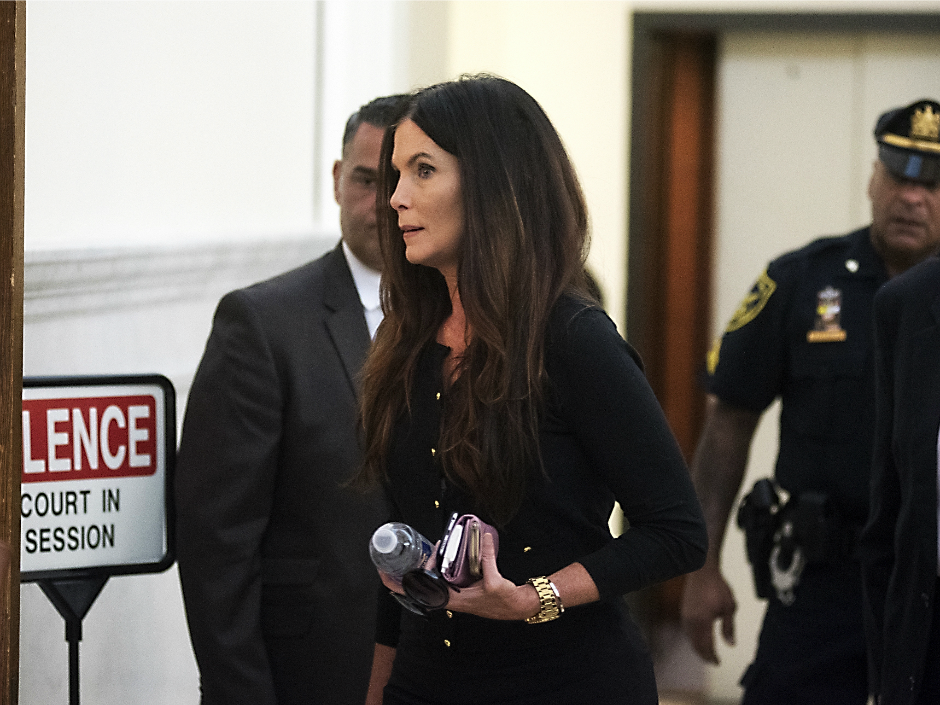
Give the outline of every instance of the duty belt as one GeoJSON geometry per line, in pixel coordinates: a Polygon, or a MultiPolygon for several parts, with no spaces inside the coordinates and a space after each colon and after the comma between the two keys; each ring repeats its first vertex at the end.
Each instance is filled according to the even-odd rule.
{"type": "Polygon", "coordinates": [[[847,521],[840,516],[824,493],[809,491],[793,496],[786,503],[781,503],[778,492],[779,488],[768,478],[757,482],[751,492],[744,498],[738,512],[738,524],[745,530],[748,558],[752,565],[758,597],[767,598],[773,591],[783,604],[790,605],[794,600],[794,591],[798,583],[807,564],[837,564],[852,558],[861,526],[847,521]]]}

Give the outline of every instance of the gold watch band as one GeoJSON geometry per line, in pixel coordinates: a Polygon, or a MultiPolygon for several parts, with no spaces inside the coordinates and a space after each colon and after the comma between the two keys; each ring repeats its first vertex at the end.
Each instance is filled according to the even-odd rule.
{"type": "Polygon", "coordinates": [[[534,587],[539,597],[540,607],[539,612],[535,615],[525,619],[527,624],[536,624],[550,621],[559,617],[564,610],[557,588],[548,578],[544,576],[530,578],[527,582],[534,587]]]}

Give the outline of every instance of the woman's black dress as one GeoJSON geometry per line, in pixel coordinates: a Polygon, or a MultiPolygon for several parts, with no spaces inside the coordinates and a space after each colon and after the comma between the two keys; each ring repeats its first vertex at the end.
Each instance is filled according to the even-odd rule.
{"type": "MultiPolygon", "coordinates": [[[[403,610],[387,594],[380,597],[377,642],[397,648],[392,674],[385,691],[385,704],[497,705],[650,704],[658,703],[651,658],[621,596],[701,566],[707,543],[703,519],[684,460],[634,354],[604,312],[565,296],[552,312],[546,344],[546,369],[549,378],[548,409],[540,421],[540,442],[546,473],[529,480],[522,509],[501,531],[497,564],[502,575],[517,584],[554,572],[574,562],[582,563],[597,585],[601,601],[568,609],[555,621],[532,625],[519,621],[497,621],[442,610],[424,618],[403,610]],[[616,500],[630,525],[618,539],[612,539],[607,522],[616,500]]],[[[423,353],[412,392],[410,416],[397,427],[389,456],[387,490],[397,519],[412,525],[433,542],[439,539],[452,512],[480,512],[460,489],[444,481],[436,454],[441,405],[448,403],[441,376],[448,349],[434,342],[423,353]]]]}

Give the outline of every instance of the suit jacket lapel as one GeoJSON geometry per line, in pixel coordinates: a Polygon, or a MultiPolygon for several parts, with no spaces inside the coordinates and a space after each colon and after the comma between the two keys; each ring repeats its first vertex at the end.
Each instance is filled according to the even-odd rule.
{"type": "Polygon", "coordinates": [[[923,416],[933,424],[933,431],[937,432],[937,426],[940,421],[940,366],[936,363],[940,356],[940,293],[928,305],[928,313],[922,317],[923,327],[912,332],[912,360],[913,380],[917,381],[919,399],[923,404],[923,416]]]}
{"type": "MultiPolygon", "coordinates": [[[[915,478],[916,485],[926,501],[919,504],[922,522],[936,522],[937,457],[938,430],[940,426],[940,366],[936,363],[940,357],[940,294],[928,306],[928,310],[921,320],[925,325],[911,334],[911,383],[908,388],[912,398],[898,402],[910,404],[912,425],[909,438],[912,444],[913,468],[922,468],[923,475],[915,478]]],[[[935,552],[935,538],[924,536],[924,552],[935,552]]]]}
{"type": "Polygon", "coordinates": [[[940,327],[940,293],[934,299],[930,306],[930,310],[933,316],[935,325],[940,327]]]}
{"type": "Polygon", "coordinates": [[[354,392],[358,396],[358,376],[367,354],[371,341],[360,298],[341,247],[337,246],[332,254],[327,272],[324,295],[324,304],[329,312],[326,318],[326,324],[334,345],[342,361],[349,382],[354,392]]]}
{"type": "Polygon", "coordinates": [[[917,342],[921,350],[914,355],[919,355],[919,363],[924,370],[923,386],[927,389],[927,407],[924,411],[926,416],[930,421],[930,426],[935,442],[940,426],[940,366],[938,362],[940,358],[940,294],[938,294],[930,304],[930,312],[933,317],[932,325],[928,326],[918,337],[917,342]]]}

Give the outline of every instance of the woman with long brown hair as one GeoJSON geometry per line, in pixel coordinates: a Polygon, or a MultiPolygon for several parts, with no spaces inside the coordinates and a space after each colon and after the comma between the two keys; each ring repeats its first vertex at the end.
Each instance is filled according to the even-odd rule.
{"type": "MultiPolygon", "coordinates": [[[[640,368],[638,358],[585,288],[588,216],[576,174],[557,133],[537,101],[515,84],[493,76],[474,76],[417,91],[404,118],[386,132],[379,177],[379,228],[384,260],[383,305],[385,316],[363,374],[362,411],[366,458],[360,481],[384,483],[397,518],[436,542],[453,512],[473,513],[499,530],[499,553],[489,535],[483,537],[481,581],[449,593],[448,609],[417,616],[383,595],[369,702],[391,704],[552,703],[657,703],[651,661],[621,595],[701,567],[707,544],[702,517],[682,456],[640,368]],[[608,530],[608,519],[618,500],[630,527],[615,540],[608,530]]],[[[383,575],[386,585],[399,594],[402,586],[383,575]]]]}

